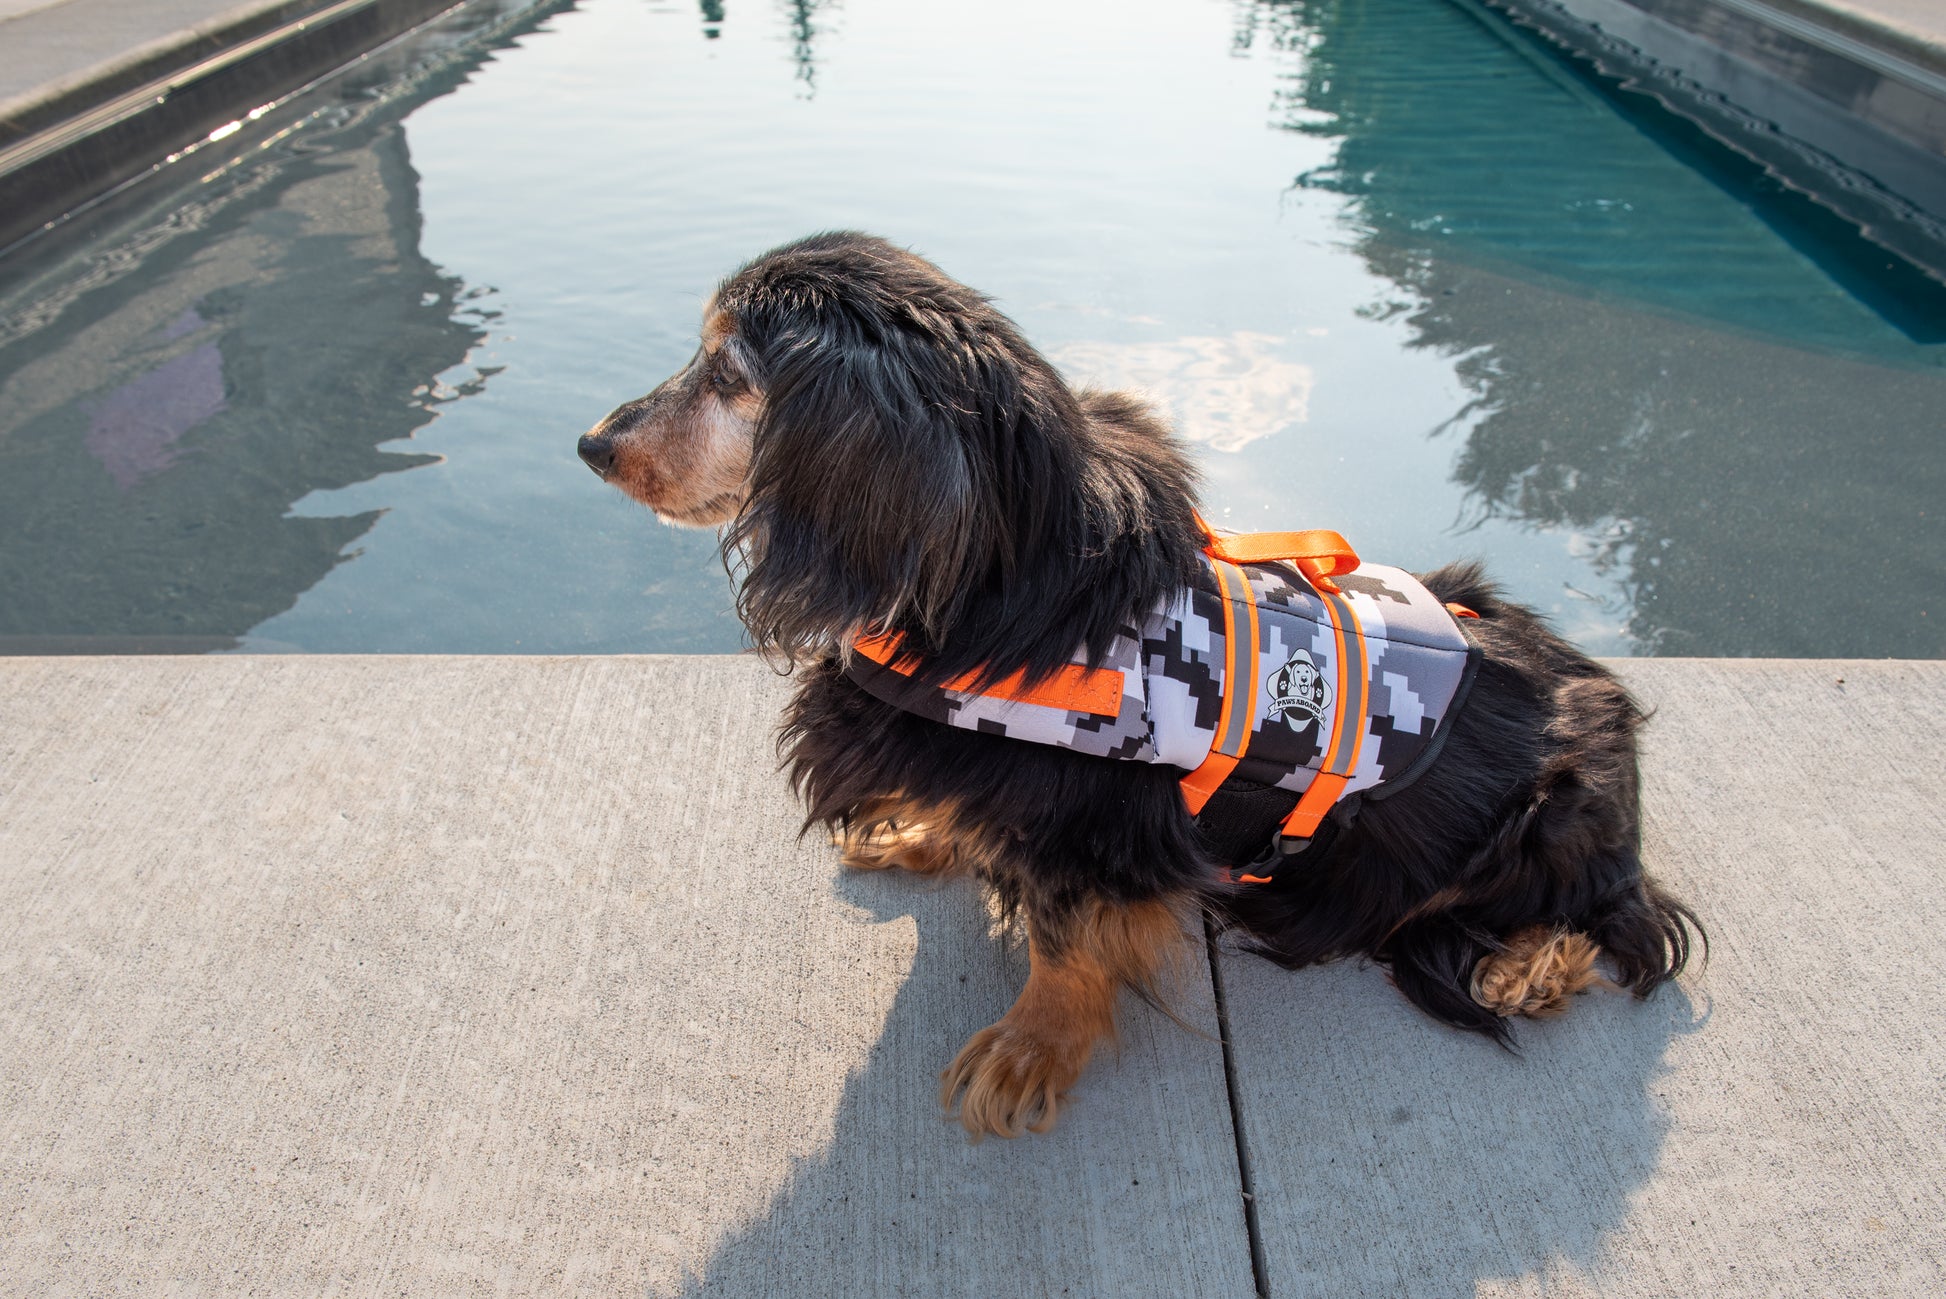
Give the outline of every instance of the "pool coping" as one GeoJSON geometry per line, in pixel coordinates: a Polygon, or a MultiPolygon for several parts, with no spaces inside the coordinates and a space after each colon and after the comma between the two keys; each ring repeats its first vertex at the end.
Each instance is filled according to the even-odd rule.
{"type": "MultiPolygon", "coordinates": [[[[256,0],[115,53],[77,70],[54,73],[49,80],[0,104],[0,251],[28,238],[252,113],[270,106],[453,8],[463,0],[256,0]]],[[[101,16],[87,0],[73,0],[0,22],[14,55],[32,60],[98,24],[101,16]]]]}

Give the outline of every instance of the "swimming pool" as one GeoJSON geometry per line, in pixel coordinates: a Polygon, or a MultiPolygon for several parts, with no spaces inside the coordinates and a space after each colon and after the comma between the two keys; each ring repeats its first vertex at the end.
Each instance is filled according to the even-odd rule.
{"type": "Polygon", "coordinates": [[[1946,292],[1678,120],[1471,4],[1444,0],[916,5],[877,0],[759,6],[599,0],[547,11],[503,0],[456,17],[293,106],[229,153],[207,149],[0,267],[0,649],[21,652],[115,649],[518,652],[727,651],[741,644],[712,536],[668,529],[594,480],[574,457],[574,435],[688,357],[703,293],[745,257],[814,228],[860,227],[908,244],[988,293],[1076,380],[1145,386],[1170,407],[1199,452],[1212,514],[1230,526],[1335,526],[1372,558],[1417,567],[1472,554],[1592,652],[1608,653],[1946,656],[1946,292]]]}

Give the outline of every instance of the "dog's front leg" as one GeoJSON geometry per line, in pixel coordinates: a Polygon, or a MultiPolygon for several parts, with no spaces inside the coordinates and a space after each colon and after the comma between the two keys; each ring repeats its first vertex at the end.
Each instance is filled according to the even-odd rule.
{"type": "Polygon", "coordinates": [[[1082,1072],[1097,1042],[1114,1034],[1114,1009],[1119,988],[1129,984],[1155,996],[1159,974],[1184,950],[1184,933],[1176,911],[1162,900],[1123,905],[1091,900],[1071,916],[1053,918],[1028,908],[1029,977],[1019,999],[1000,1021],[974,1035],[942,1075],[941,1103],[950,1111],[957,1099],[960,1121],[976,1140],[988,1134],[1012,1138],[1025,1131],[1046,1132],[1054,1126],[1060,1100],[1082,1072]]]}

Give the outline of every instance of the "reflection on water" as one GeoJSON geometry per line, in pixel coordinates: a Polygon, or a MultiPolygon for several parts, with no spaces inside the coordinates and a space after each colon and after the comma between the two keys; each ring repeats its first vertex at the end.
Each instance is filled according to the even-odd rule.
{"type": "MultiPolygon", "coordinates": [[[[76,404],[90,420],[83,446],[125,493],[144,479],[169,467],[176,458],[175,444],[180,437],[228,407],[220,349],[213,338],[120,385],[104,397],[86,399],[76,404]]],[[[192,305],[160,333],[157,342],[170,343],[184,335],[210,333],[210,323],[192,305]]]]}
{"type": "Polygon", "coordinates": [[[1197,450],[1212,516],[1234,527],[1336,527],[1374,558],[1421,568],[1472,554],[1588,648],[1605,653],[1941,655],[1946,539],[1938,524],[1946,382],[1942,300],[1817,208],[1464,0],[1191,0],[1132,9],[1113,0],[993,0],[979,7],[883,0],[660,3],[590,0],[513,29],[529,0],[484,0],[317,96],[239,161],[195,162],[94,217],[94,242],[45,247],[0,264],[0,523],[0,648],[154,646],[482,652],[725,651],[742,641],[712,536],[662,528],[574,459],[575,434],[685,361],[709,285],[754,252],[817,228],[865,227],[914,247],[998,300],[1074,380],[1151,390],[1197,450]]]}
{"type": "Polygon", "coordinates": [[[1629,636],[1645,652],[1681,655],[1946,657],[1946,546],[1940,523],[1946,483],[1939,436],[1946,425],[1946,382],[1937,370],[1897,367],[1711,330],[1685,320],[1614,310],[1591,319],[1582,299],[1461,267],[1441,266],[1422,281],[1430,292],[1410,322],[1421,344],[1455,357],[1477,396],[1470,429],[1454,472],[1482,512],[1578,530],[1594,539],[1589,563],[1623,587],[1629,636]],[[1585,374],[1589,355],[1603,357],[1598,381],[1585,374]]]}
{"type": "Polygon", "coordinates": [[[1299,173],[1294,184],[1355,197],[1360,218],[1384,236],[1438,257],[1500,264],[1517,273],[1558,278],[1578,287],[1816,346],[1852,347],[1893,327],[1926,342],[1946,341],[1946,288],[1850,231],[1836,216],[1700,134],[1645,93],[1618,87],[1470,0],[1257,0],[1235,38],[1243,47],[1259,40],[1287,57],[1271,120],[1285,129],[1338,142],[1331,163],[1299,173]]]}
{"type": "Polygon", "coordinates": [[[1170,415],[1187,438],[1223,452],[1238,452],[1250,443],[1306,421],[1314,374],[1310,366],[1283,359],[1277,349],[1287,341],[1277,336],[1241,331],[1225,337],[1183,337],[1164,342],[1114,344],[1076,342],[1054,348],[1050,357],[1072,378],[1104,388],[1142,390],[1170,415]]]}
{"type": "Polygon", "coordinates": [[[453,318],[458,288],[418,257],[413,212],[391,200],[410,189],[409,165],[395,129],[339,161],[302,160],[215,222],[195,252],[163,274],[122,281],[80,303],[53,327],[10,349],[10,379],[0,411],[0,556],[0,636],[181,637],[222,642],[286,607],[327,571],[374,518],[286,519],[289,504],[317,486],[349,483],[424,460],[377,450],[377,443],[408,435],[432,416],[414,390],[464,357],[478,334],[453,318]],[[82,553],[100,567],[78,575],[70,558],[82,553]]]}
{"type": "Polygon", "coordinates": [[[1558,100],[1590,100],[1583,73],[1475,11],[1386,0],[1348,3],[1261,0],[1236,38],[1302,52],[1279,94],[1273,118],[1286,129],[1338,140],[1334,161],[1297,181],[1354,197],[1360,254],[1397,290],[1371,310],[1404,317],[1418,346],[1451,358],[1473,400],[1453,417],[1467,432],[1453,475],[1469,492],[1473,522],[1502,517],[1582,534],[1591,570],[1623,588],[1627,632],[1639,652],[1701,655],[1946,656],[1946,446],[1946,373],[1936,341],[1946,337],[1946,294],[1856,237],[1814,244],[1820,257],[1806,256],[1807,201],[1760,182],[1725,150],[1696,160],[1640,148],[1629,127],[1680,133],[1639,103],[1626,118],[1605,110],[1562,114],[1558,100]],[[1386,8],[1420,14],[1419,25],[1382,21],[1386,8]],[[1856,295],[1861,266],[1871,271],[1869,292],[1856,295]],[[1466,90],[1498,81],[1491,98],[1466,90]]]}
{"type": "Polygon", "coordinates": [[[805,97],[814,96],[817,88],[816,41],[829,25],[828,17],[822,15],[834,7],[829,0],[786,0],[783,9],[786,16],[797,80],[801,83],[805,97]]]}
{"type": "MultiPolygon", "coordinates": [[[[135,218],[134,228],[9,300],[0,407],[0,644],[12,650],[224,648],[291,604],[338,563],[378,516],[292,517],[289,506],[309,493],[428,463],[433,457],[380,449],[435,418],[434,378],[464,360],[482,336],[462,286],[420,256],[416,180],[397,119],[417,101],[385,101],[352,91],[294,148],[278,150],[226,187],[205,187],[189,207],[135,218]]],[[[460,68],[420,94],[451,89],[460,68]]]]}

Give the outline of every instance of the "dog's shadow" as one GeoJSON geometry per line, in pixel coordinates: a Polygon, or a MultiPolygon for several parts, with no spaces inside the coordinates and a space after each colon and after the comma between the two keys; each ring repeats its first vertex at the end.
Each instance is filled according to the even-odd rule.
{"type": "MultiPolygon", "coordinates": [[[[972,1144],[938,1109],[936,1075],[968,1036],[1002,1014],[1026,976],[1025,951],[995,939],[984,900],[973,885],[839,871],[837,893],[878,923],[910,917],[918,926],[915,960],[863,1065],[848,1078],[827,1146],[796,1163],[764,1212],[729,1229],[681,1294],[945,1295],[1021,1290],[1056,1295],[1249,1293],[1252,1277],[1219,1045],[1125,1001],[1121,1052],[1099,1053],[1052,1135],[972,1144]]],[[[1247,957],[1225,960],[1251,1142],[1256,1176],[1271,1293],[1474,1294],[1478,1281],[1593,1266],[1603,1236],[1623,1219],[1631,1192],[1654,1166],[1664,1133],[1651,1090],[1670,1036],[1690,1019],[1687,1000],[1667,990],[1645,1007],[1618,996],[1590,998],[1563,1022],[1529,1027],[1522,1059],[1411,1012],[1373,968],[1345,965],[1292,974],[1247,957]]],[[[1194,970],[1180,1003],[1191,1022],[1214,1023],[1194,970]]]]}
{"type": "Polygon", "coordinates": [[[1683,986],[1666,986],[1645,1003],[1614,991],[1583,996],[1563,1018],[1517,1025],[1518,1056],[1477,1037],[1441,1027],[1414,1011],[1369,964],[1346,963],[1294,973],[1231,953],[1224,963],[1239,1086],[1272,1294],[1468,1295],[1502,1288],[1551,1290],[1567,1273],[1602,1284],[1609,1240],[1625,1229],[1632,1198],[1644,1187],[1660,1160],[1670,1121],[1660,1097],[1670,1043],[1704,1023],[1683,986]]]}

